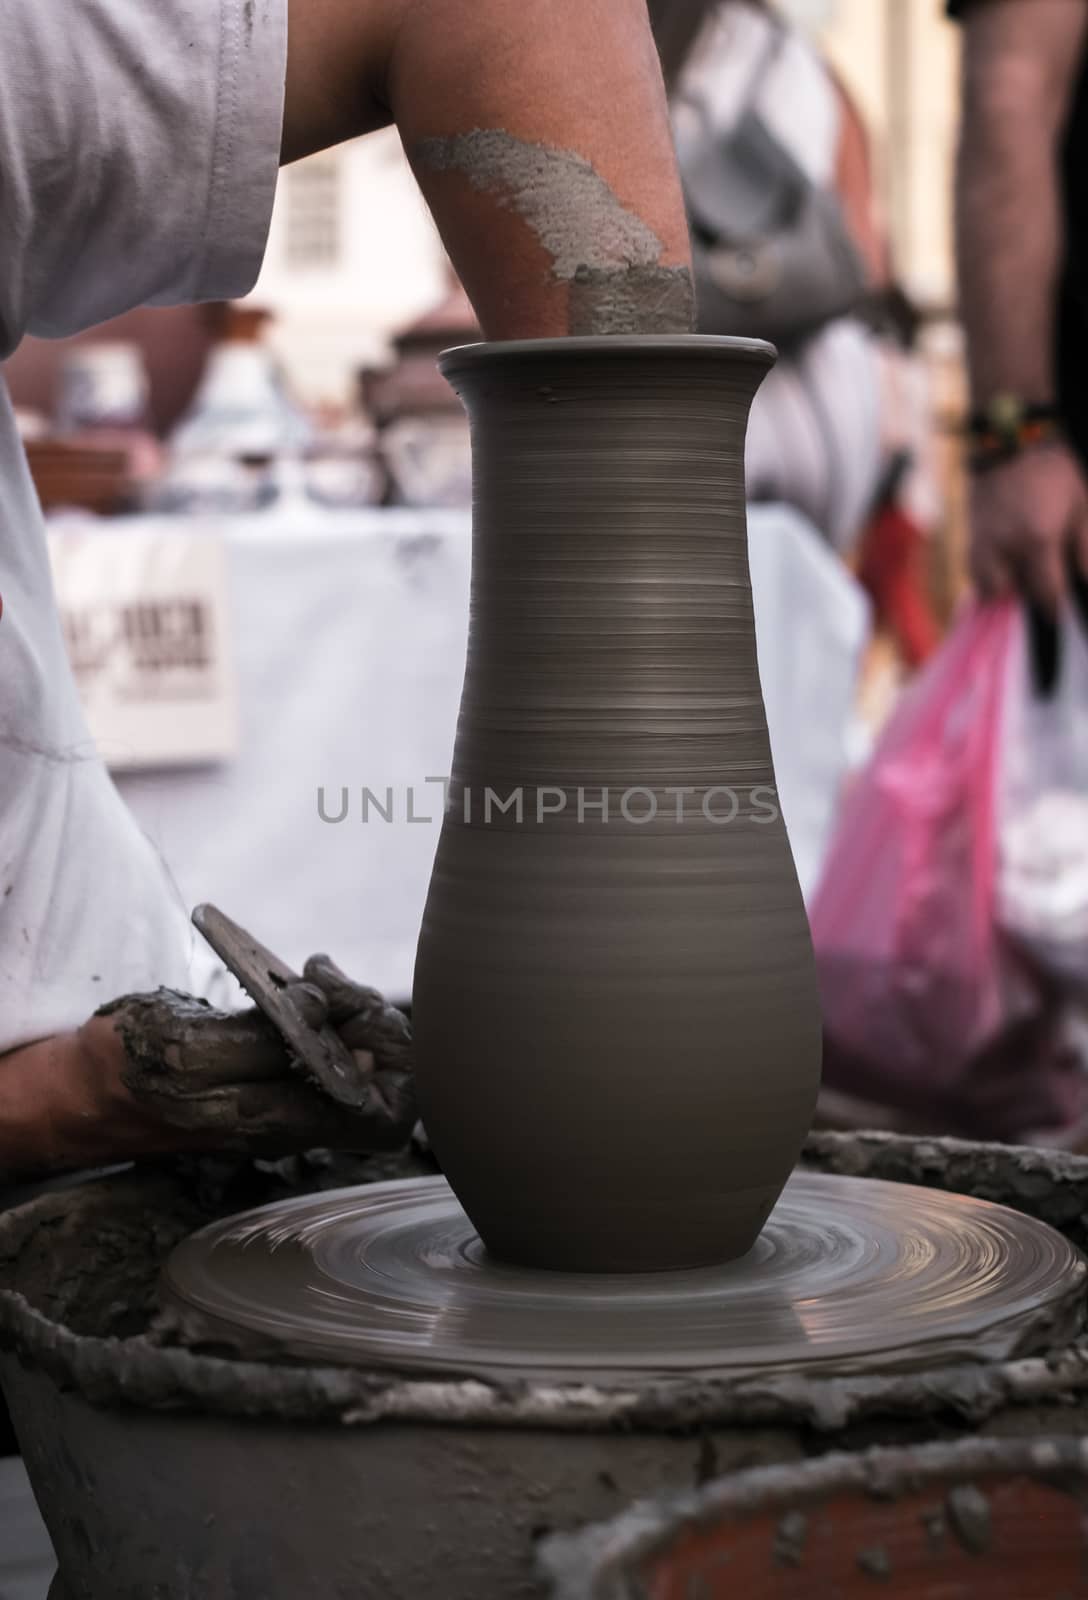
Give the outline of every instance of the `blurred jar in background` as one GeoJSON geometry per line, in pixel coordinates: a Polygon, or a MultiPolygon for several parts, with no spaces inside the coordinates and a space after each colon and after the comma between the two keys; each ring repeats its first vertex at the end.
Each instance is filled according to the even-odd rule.
{"type": "Polygon", "coordinates": [[[77,508],[108,515],[135,507],[161,471],[162,452],[149,423],[149,380],[142,354],[135,342],[90,341],[67,348],[58,367],[52,419],[24,435],[28,461],[44,509],[77,508]]]}
{"type": "Polygon", "coordinates": [[[467,295],[449,267],[447,292],[435,307],[402,329],[393,339],[393,365],[383,370],[364,371],[360,376],[363,403],[378,427],[379,448],[389,476],[389,499],[393,504],[424,509],[466,507],[471,504],[471,457],[468,420],[460,401],[437,368],[437,358],[445,348],[475,341],[481,334],[467,295]]]}
{"type": "Polygon", "coordinates": [[[169,437],[170,466],[153,499],[154,509],[181,512],[247,512],[273,508],[285,514],[301,511],[311,502],[332,509],[351,509],[378,504],[384,493],[385,473],[375,451],[373,427],[364,415],[341,418],[311,415],[297,404],[284,382],[273,353],[263,339],[270,314],[247,303],[223,307],[221,335],[211,350],[193,401],[169,437]]]}
{"type": "Polygon", "coordinates": [[[154,509],[195,512],[252,511],[275,500],[273,465],[280,454],[298,455],[311,443],[312,425],[287,395],[261,336],[269,315],[260,308],[232,304],[223,310],[220,338],[212,348],[192,402],[169,436],[169,467],[153,498],[154,509]]]}
{"type": "Polygon", "coordinates": [[[89,429],[143,429],[148,423],[149,382],[142,354],[136,344],[116,342],[82,344],[67,351],[61,364],[56,391],[55,422],[58,433],[70,435],[89,429]]]}

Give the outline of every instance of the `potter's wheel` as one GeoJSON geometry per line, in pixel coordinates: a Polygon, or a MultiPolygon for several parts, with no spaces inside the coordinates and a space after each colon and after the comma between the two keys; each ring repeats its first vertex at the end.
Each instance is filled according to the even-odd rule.
{"type": "Polygon", "coordinates": [[[517,1268],[490,1260],[443,1178],[391,1182],[288,1200],[218,1222],[182,1242],[162,1274],[162,1304],[188,1344],[227,1342],[244,1354],[511,1379],[525,1377],[617,1383],[696,1370],[709,1376],[738,1377],[802,1367],[827,1373],[890,1370],[962,1360],[1005,1359],[1045,1347],[1079,1326],[1087,1266],[1077,1252],[1056,1230],[1007,1207],[911,1185],[802,1172],[792,1178],[756,1246],[744,1259],[719,1268],[630,1276],[566,1275],[517,1268]]]}

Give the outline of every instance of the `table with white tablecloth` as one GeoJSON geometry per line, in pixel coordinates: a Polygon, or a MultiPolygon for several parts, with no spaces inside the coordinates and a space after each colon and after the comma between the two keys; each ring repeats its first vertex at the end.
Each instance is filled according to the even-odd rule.
{"type": "MultiPolygon", "coordinates": [[[[408,511],[327,512],[298,503],[290,512],[190,524],[218,534],[226,552],[227,651],[233,663],[239,730],[233,756],[204,764],[117,772],[120,790],[166,861],[186,905],[211,898],[294,965],[316,950],[328,950],[349,972],[400,998],[409,995],[415,946],[443,806],[440,779],[449,772],[465,650],[471,537],[468,514],[408,511]]],[[[814,885],[845,766],[858,667],[869,626],[867,604],[854,580],[803,519],[785,507],[759,506],[750,511],[750,547],[760,663],[781,800],[805,892],[814,885]]],[[[179,521],[143,516],[125,522],[126,539],[153,541],[179,521]]]]}

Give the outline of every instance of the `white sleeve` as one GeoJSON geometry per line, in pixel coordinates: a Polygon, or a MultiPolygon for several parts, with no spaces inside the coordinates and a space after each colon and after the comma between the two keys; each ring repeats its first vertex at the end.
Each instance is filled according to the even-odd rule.
{"type": "Polygon", "coordinates": [[[0,79],[0,359],[9,354],[24,333],[67,335],[139,305],[237,297],[253,286],[264,250],[279,160],[286,58],[286,0],[4,0],[0,79]]]}

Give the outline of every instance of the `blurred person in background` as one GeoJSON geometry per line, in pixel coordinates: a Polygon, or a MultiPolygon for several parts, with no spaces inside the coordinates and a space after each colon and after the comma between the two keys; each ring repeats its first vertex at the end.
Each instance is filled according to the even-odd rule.
{"type": "Polygon", "coordinates": [[[864,576],[880,611],[898,613],[886,619],[909,640],[906,653],[912,665],[931,648],[934,630],[910,625],[921,600],[903,606],[890,569],[908,564],[939,511],[929,459],[929,412],[924,388],[894,324],[880,310],[891,289],[889,257],[873,191],[868,136],[859,111],[812,41],[761,0],[651,0],[651,13],[670,97],[677,148],[692,233],[700,332],[767,337],[779,347],[779,363],[764,382],[753,406],[746,463],[750,499],[784,501],[802,512],[837,552],[851,556],[865,535],[864,576]],[[899,507],[895,529],[882,518],[891,505],[899,507]]]}
{"type": "Polygon", "coordinates": [[[1013,593],[1027,602],[1028,630],[1012,607],[968,607],[945,658],[893,722],[846,815],[813,916],[825,1019],[825,1084],[889,1102],[852,1108],[857,1121],[905,1130],[1086,1149],[1084,1003],[1088,978],[1088,840],[1084,773],[1087,658],[1077,627],[1063,628],[1069,596],[1083,603],[1088,573],[1088,182],[1088,4],[1083,0],[947,0],[964,29],[962,120],[956,194],[960,311],[966,334],[970,388],[971,574],[984,601],[1013,593]],[[1022,669],[1021,636],[1030,641],[1035,682],[1022,669]],[[965,653],[965,642],[989,637],[995,645],[965,653]]]}
{"type": "Polygon", "coordinates": [[[971,573],[980,593],[988,597],[1018,590],[1045,614],[1055,614],[1071,591],[1083,601],[1088,575],[1088,70],[1088,7],[1083,0],[949,0],[949,13],[963,22],[963,104],[957,179],[957,237],[961,314],[966,333],[971,402],[971,573]]]}
{"type": "MultiPolygon", "coordinates": [[[[1000,835],[999,879],[1003,919],[1038,967],[1050,1000],[1039,1025],[1066,1020],[1065,1045],[1084,1070],[1085,1047],[1083,933],[1085,864],[1083,757],[1084,679],[1078,633],[1062,627],[1067,620],[1088,622],[1088,7],[1083,0],[947,0],[947,13],[963,25],[962,104],[956,183],[956,222],[960,315],[965,330],[971,413],[968,423],[971,577],[984,600],[1017,594],[1026,604],[1035,693],[1002,706],[1018,783],[1016,806],[1000,835]]],[[[1056,1050],[1040,1034],[1020,1042],[1016,1064],[1042,1081],[1056,1050]]],[[[1047,1141],[1088,1150],[1088,1118],[1083,1113],[1047,1141]]]]}

